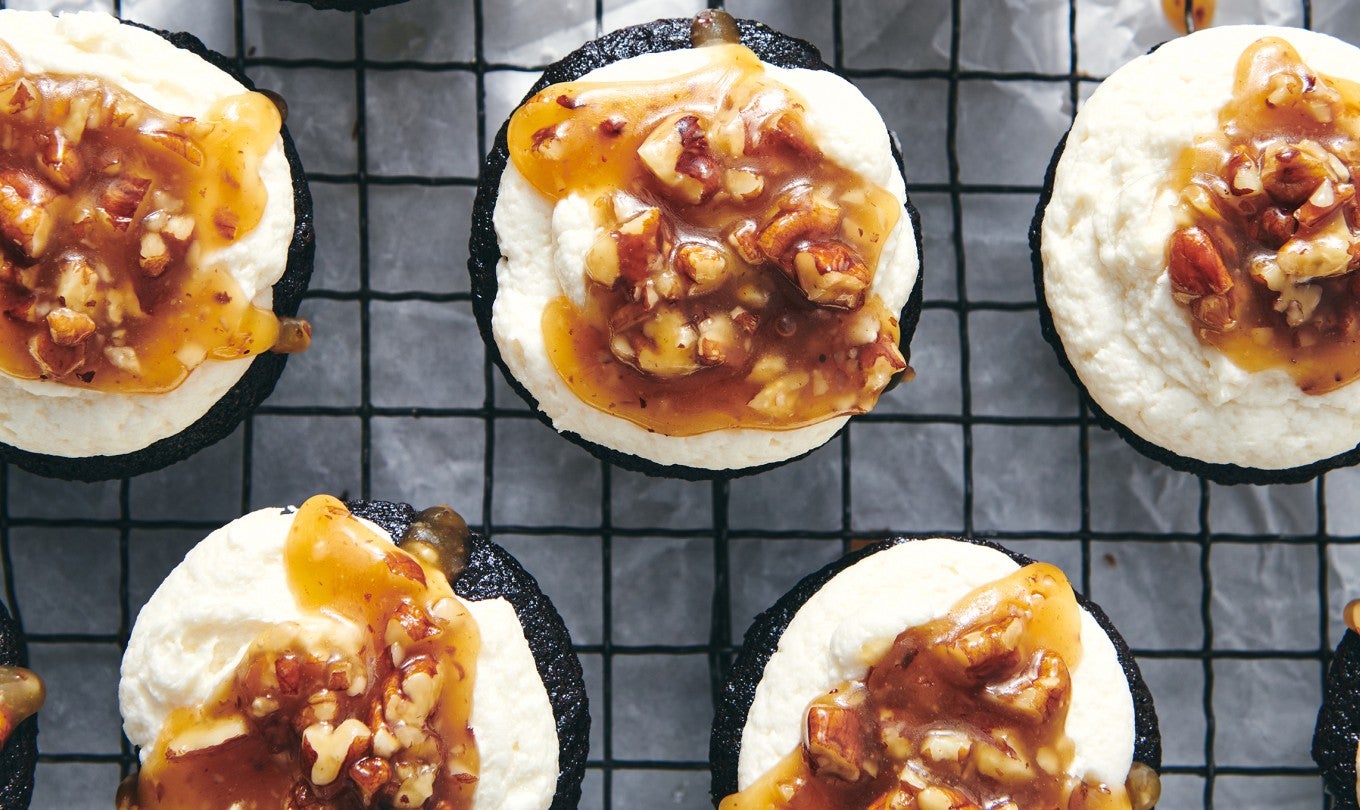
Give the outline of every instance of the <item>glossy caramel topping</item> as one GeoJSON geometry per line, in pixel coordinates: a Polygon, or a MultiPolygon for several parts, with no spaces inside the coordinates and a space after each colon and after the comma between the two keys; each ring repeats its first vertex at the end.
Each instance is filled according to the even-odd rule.
{"type": "Polygon", "coordinates": [[[18,725],[28,718],[38,713],[45,702],[46,696],[45,685],[39,676],[27,669],[15,666],[0,666],[0,748],[5,744],[18,725]]]}
{"type": "Polygon", "coordinates": [[[270,349],[279,331],[274,314],[251,304],[227,269],[207,263],[211,254],[238,241],[260,223],[268,197],[259,173],[261,161],[278,139],[281,124],[277,107],[261,93],[246,93],[220,100],[200,119],[165,115],[118,88],[91,77],[25,73],[11,48],[0,44],[0,244],[0,371],[24,379],[44,379],[97,390],[151,393],[174,389],[203,360],[239,358],[270,349]]]}
{"type": "Polygon", "coordinates": [[[1198,339],[1221,350],[1237,365],[1249,371],[1284,368],[1306,394],[1322,394],[1345,385],[1360,375],[1360,258],[1360,216],[1353,173],[1360,167],[1360,85],[1310,70],[1292,46],[1278,38],[1262,38],[1246,49],[1238,61],[1232,99],[1219,114],[1219,132],[1194,144],[1180,156],[1172,187],[1181,190],[1180,225],[1168,247],[1168,271],[1173,294],[1188,310],[1198,339]]]}
{"type": "Polygon", "coordinates": [[[1205,28],[1212,24],[1216,6],[1216,0],[1162,0],[1162,10],[1167,20],[1178,33],[1184,34],[1205,28]]]}
{"type": "Polygon", "coordinates": [[[333,498],[317,495],[298,509],[283,553],[290,588],[303,611],[338,617],[362,631],[357,650],[340,641],[307,639],[295,625],[266,630],[250,649],[234,675],[207,705],[178,710],[170,716],[135,786],[123,791],[124,807],[223,810],[230,808],[425,808],[447,810],[471,807],[479,770],[479,756],[469,720],[480,638],[475,621],[455,598],[443,574],[373,533],[333,498]]]}
{"type": "Polygon", "coordinates": [[[1060,569],[1037,562],[968,594],[941,619],[903,631],[861,680],[848,681],[813,701],[805,714],[804,743],[748,789],[723,800],[721,810],[851,810],[983,810],[1049,808],[1076,810],[1149,809],[1149,784],[1156,785],[1155,773],[1139,767],[1136,801],[1124,786],[1101,786],[1068,775],[1076,749],[1064,729],[1071,696],[1071,670],[1081,659],[1080,612],[1070,586],[1060,569]]]}
{"type": "Polygon", "coordinates": [[[581,400],[654,431],[679,436],[735,427],[792,428],[871,408],[890,379],[907,366],[898,348],[899,324],[871,288],[883,245],[901,215],[901,203],[888,192],[823,157],[806,127],[804,101],[770,76],[749,48],[723,42],[719,32],[707,37],[705,67],[659,82],[576,82],[551,86],[528,101],[510,118],[509,143],[514,165],[540,193],[555,203],[574,195],[586,201],[596,230],[585,254],[586,298],[582,307],[563,296],[546,309],[542,323],[548,354],[560,376],[581,400]]]}

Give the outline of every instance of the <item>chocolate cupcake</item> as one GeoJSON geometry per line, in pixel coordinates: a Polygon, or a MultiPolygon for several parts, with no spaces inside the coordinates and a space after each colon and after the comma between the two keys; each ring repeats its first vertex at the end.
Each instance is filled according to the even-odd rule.
{"type": "Polygon", "coordinates": [[[1360,806],[1360,799],[1357,795],[1360,785],[1357,781],[1357,766],[1360,761],[1360,634],[1360,601],[1354,601],[1346,606],[1344,613],[1347,629],[1333,656],[1325,678],[1324,701],[1319,711],[1312,743],[1312,757],[1321,770],[1325,786],[1338,810],[1354,810],[1360,806]]]}
{"type": "Polygon", "coordinates": [[[120,704],[127,736],[141,748],[142,769],[119,790],[122,808],[222,806],[241,801],[266,806],[324,800],[343,807],[567,810],[578,803],[590,725],[580,667],[561,619],[528,573],[503,549],[469,532],[461,518],[445,506],[419,512],[406,505],[379,502],[346,504],[318,495],[297,508],[255,511],[214,532],[193,549],[158,589],[137,618],[122,665],[120,704]]]}
{"type": "Polygon", "coordinates": [[[311,329],[293,318],[311,272],[314,250],[310,195],[294,148],[275,105],[229,63],[190,35],[155,32],[105,15],[0,11],[0,108],[15,142],[0,162],[0,416],[0,457],[41,475],[90,481],[132,475],[171,464],[226,436],[273,389],[288,352],[305,348],[311,329]]]}
{"type": "Polygon", "coordinates": [[[907,347],[920,311],[920,233],[905,192],[900,158],[877,111],[854,87],[831,72],[813,46],[755,23],[708,11],[695,20],[671,19],[623,29],[591,42],[550,67],[498,135],[483,169],[475,205],[470,261],[475,311],[483,336],[507,379],[547,424],[604,460],[650,474],[699,479],[750,473],[801,456],[828,441],[853,414],[871,409],[884,389],[907,371],[907,347]]]}
{"type": "Polygon", "coordinates": [[[1360,216],[1353,173],[1360,167],[1360,49],[1324,35],[1288,28],[1240,26],[1204,30],[1166,44],[1120,68],[1086,102],[1053,160],[1031,234],[1044,333],[1075,383],[1086,392],[1100,417],[1140,451],[1171,466],[1225,483],[1298,482],[1356,460],[1360,434],[1360,307],[1360,216]]]}
{"type": "Polygon", "coordinates": [[[933,807],[1153,807],[1159,795],[1160,739],[1151,696],[1125,643],[1099,608],[1074,594],[1060,570],[984,542],[940,538],[891,540],[857,551],[805,578],[753,623],[733,664],[716,713],[711,748],[714,802],[726,810],[748,807],[817,806],[890,808],[933,807]]]}
{"type": "Polygon", "coordinates": [[[4,810],[22,810],[29,806],[34,784],[34,773],[37,760],[37,713],[46,698],[41,678],[22,667],[26,657],[20,629],[0,602],[0,807],[4,810]]]}

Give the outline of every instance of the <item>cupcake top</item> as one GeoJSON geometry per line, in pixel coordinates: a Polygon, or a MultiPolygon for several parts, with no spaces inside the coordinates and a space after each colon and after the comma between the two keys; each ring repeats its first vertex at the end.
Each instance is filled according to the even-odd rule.
{"type": "Polygon", "coordinates": [[[441,546],[458,554],[455,542],[428,539],[439,528],[418,517],[399,549],[381,527],[353,517],[338,501],[318,495],[296,510],[265,509],[249,514],[212,533],[170,574],[139,615],[123,662],[119,696],[126,734],[142,750],[142,810],[157,789],[199,791],[195,758],[231,774],[223,800],[286,796],[295,790],[347,794],[365,806],[429,807],[438,799],[455,807],[542,810],[552,805],[559,777],[559,745],[554,712],[516,611],[506,599],[464,600],[455,596],[444,572],[449,560],[420,551],[441,546]],[[285,759],[250,777],[253,750],[282,750],[285,759]]]}
{"type": "Polygon", "coordinates": [[[1360,441],[1360,397],[1350,324],[1360,311],[1348,277],[1360,254],[1360,220],[1355,216],[1352,170],[1360,164],[1360,98],[1352,81],[1360,77],[1360,50],[1335,39],[1303,30],[1242,26],[1208,29],[1168,43],[1114,72],[1083,106],[1061,152],[1042,224],[1043,290],[1067,359],[1099,407],[1146,441],[1201,462],[1270,470],[1299,467],[1348,451],[1360,441]]]}
{"type": "Polygon", "coordinates": [[[1137,670],[1124,671],[1122,655],[1103,622],[1078,603],[1061,572],[1045,564],[1021,564],[997,548],[948,539],[926,539],[881,546],[807,578],[759,619],[747,636],[715,728],[714,758],[738,754],[731,785],[726,782],[731,764],[715,763],[715,789],[743,791],[723,804],[726,809],[760,805],[762,793],[790,783],[795,754],[804,754],[820,789],[857,805],[896,794],[999,789],[1026,807],[1027,790],[1063,796],[1105,784],[1117,798],[1130,783],[1122,806],[1147,807],[1148,790],[1155,792],[1156,743],[1143,736],[1156,730],[1149,705],[1132,696],[1137,670]],[[974,785],[948,769],[968,762],[994,779],[974,785]],[[996,729],[1006,730],[1001,744],[994,739],[996,729]]]}
{"type": "Polygon", "coordinates": [[[70,457],[127,454],[176,433],[196,421],[244,375],[253,356],[276,345],[280,327],[272,311],[272,286],[285,272],[294,235],[293,181],[274,104],[198,56],[153,33],[106,15],[3,11],[0,16],[0,99],[18,145],[0,163],[0,235],[4,242],[0,370],[1,441],[24,451],[70,457]]]}
{"type": "Polygon", "coordinates": [[[508,133],[512,160],[501,180],[494,221],[501,253],[492,328],[504,362],[559,430],[659,464],[716,470],[783,461],[822,444],[854,413],[869,409],[891,377],[904,369],[897,318],[916,282],[919,266],[903,185],[882,119],[858,90],[828,71],[766,65],[742,45],[721,44],[633,56],[536,94],[512,117],[508,133]]]}

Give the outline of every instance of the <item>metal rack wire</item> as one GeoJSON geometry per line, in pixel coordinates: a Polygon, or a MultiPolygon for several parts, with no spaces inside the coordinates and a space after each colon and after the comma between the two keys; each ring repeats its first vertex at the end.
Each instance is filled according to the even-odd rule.
{"type": "MultiPolygon", "coordinates": [[[[353,114],[353,161],[308,162],[312,187],[354,215],[329,231],[325,202],[318,201],[322,254],[306,307],[353,340],[356,365],[290,367],[322,393],[277,395],[224,444],[158,477],[89,486],[46,482],[0,467],[0,551],[6,600],[24,624],[34,665],[51,673],[52,703],[44,714],[37,807],[107,807],[117,780],[133,768],[135,755],[108,709],[116,666],[140,601],[191,542],[237,513],[325,488],[362,498],[409,495],[386,462],[413,435],[445,437],[441,454],[480,457],[448,477],[474,489],[445,494],[529,563],[567,615],[588,670],[595,728],[584,807],[707,806],[706,726],[711,703],[748,619],[799,577],[857,542],[903,533],[958,532],[985,536],[1039,556],[1055,557],[1120,625],[1138,619],[1157,629],[1129,636],[1160,700],[1167,751],[1167,807],[1327,807],[1300,732],[1310,730],[1324,668],[1339,632],[1337,601],[1360,530],[1342,511],[1360,479],[1342,471],[1302,487],[1228,490],[1150,465],[1100,428],[1060,380],[1046,349],[1034,356],[1032,374],[1058,385],[1020,393],[1038,404],[1010,409],[994,395],[1017,380],[996,373],[976,346],[999,322],[1039,338],[1032,294],[991,294],[1007,283],[977,239],[993,232],[974,219],[976,204],[1021,210],[1037,199],[1041,168],[1021,183],[978,176],[967,144],[973,89],[1027,85],[1056,91],[1066,120],[1101,77],[1082,68],[1079,21],[1095,0],[1055,0],[1050,11],[1066,17],[1067,66],[1054,69],[974,67],[962,55],[980,16],[993,8],[982,0],[939,0],[948,33],[947,60],[885,67],[846,47],[875,7],[924,11],[904,3],[732,0],[729,9],[796,32],[812,31],[836,69],[879,95],[934,93],[944,128],[938,146],[945,165],[909,177],[909,191],[927,215],[926,323],[915,344],[918,361],[939,373],[893,394],[896,404],[861,418],[807,462],[753,479],[699,485],[646,481],[590,459],[537,425],[476,344],[448,350],[475,354],[474,397],[415,402],[389,396],[390,308],[471,316],[466,283],[389,286],[377,254],[395,219],[377,216],[388,195],[422,190],[471,197],[476,169],[425,173],[374,166],[372,105],[386,81],[452,80],[474,103],[476,158],[505,111],[492,108],[488,84],[526,86],[543,67],[509,58],[488,41],[488,28],[513,5],[484,0],[451,3],[471,26],[470,49],[433,58],[374,56],[372,33],[381,22],[432,10],[432,2],[414,2],[369,15],[293,10],[299,25],[323,24],[352,38],[352,55],[260,54],[249,30],[254,15],[282,0],[214,0],[155,23],[194,31],[205,8],[230,5],[232,39],[225,51],[258,80],[319,75],[337,86],[352,80],[353,104],[321,99],[353,114]],[[1283,683],[1295,684],[1277,758],[1251,762],[1252,712],[1283,683]],[[1242,619],[1267,621],[1240,597],[1254,587],[1267,594],[1301,585],[1283,604],[1299,615],[1265,632],[1261,645],[1243,644],[1242,619]],[[573,471],[569,516],[519,510],[542,475],[526,468],[573,471]],[[706,631],[636,620],[641,586],[661,611],[708,614],[706,631]],[[286,429],[329,438],[323,452],[303,443],[284,461],[274,447],[286,429]],[[1136,476],[1159,498],[1151,505],[1120,505],[1125,481],[1136,476]],[[912,485],[931,475],[949,480],[947,499],[917,497],[912,485]],[[787,491],[809,499],[781,523],[771,503],[787,491]],[[176,489],[175,477],[220,485],[212,499],[176,489]],[[1054,486],[1025,477],[1048,462],[1054,486]],[[352,275],[342,249],[325,254],[328,239],[353,251],[352,275]],[[638,586],[638,577],[664,577],[670,585],[638,586]],[[1015,512],[1033,489],[1037,506],[1015,512]],[[639,684],[658,690],[650,705],[639,684]],[[1263,559],[1276,567],[1253,577],[1263,559]]],[[[603,31],[621,3],[584,0],[560,12],[603,31]]],[[[1280,12],[1310,28],[1318,1],[1280,12]]],[[[141,20],[136,0],[109,0],[109,11],[141,20]]],[[[914,108],[889,112],[914,132],[922,125],[914,108]]],[[[462,254],[448,256],[446,274],[462,277],[462,254]]],[[[58,2],[10,0],[9,7],[54,7],[58,2]]],[[[679,0],[673,13],[693,12],[702,0],[679,0]]],[[[416,480],[432,471],[414,462],[403,472],[416,480]]],[[[320,107],[295,104],[294,124],[320,107]]]]}

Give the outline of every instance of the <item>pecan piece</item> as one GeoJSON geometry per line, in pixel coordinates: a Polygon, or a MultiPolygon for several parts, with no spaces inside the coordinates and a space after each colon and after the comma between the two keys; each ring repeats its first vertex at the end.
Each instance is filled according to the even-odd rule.
{"type": "Polygon", "coordinates": [[[349,778],[355,785],[359,791],[365,806],[370,805],[377,793],[392,780],[392,768],[386,760],[378,757],[363,757],[350,766],[348,773],[349,778]]]}
{"type": "Polygon", "coordinates": [[[687,243],[677,247],[675,264],[680,273],[694,283],[693,294],[700,295],[710,291],[720,285],[726,277],[728,270],[728,263],[724,252],[710,245],[699,243],[687,243]]]}
{"type": "Polygon", "coordinates": [[[1297,231],[1299,223],[1296,218],[1277,206],[1268,206],[1256,217],[1248,220],[1248,235],[1270,249],[1277,250],[1290,240],[1297,231]]]}
{"type": "Polygon", "coordinates": [[[1232,312],[1232,305],[1228,295],[1216,294],[1194,299],[1188,304],[1194,319],[1207,328],[1216,331],[1229,331],[1237,325],[1232,312]]]}
{"type": "Polygon", "coordinates": [[[1019,663],[1018,645],[1024,633],[1025,623],[1023,619],[1010,616],[968,631],[944,643],[940,648],[946,656],[962,669],[967,678],[977,681],[987,681],[1014,670],[1019,663]]]}
{"type": "Polygon", "coordinates": [[[1173,290],[1185,296],[1194,297],[1224,293],[1233,287],[1233,280],[1217,248],[1204,230],[1196,226],[1179,229],[1172,237],[1168,269],[1173,290]]]}
{"type": "Polygon", "coordinates": [[[1321,148],[1307,142],[1298,144],[1276,144],[1266,150],[1262,161],[1261,178],[1264,190],[1279,204],[1292,207],[1302,204],[1329,175],[1324,155],[1315,154],[1321,148]]]}
{"type": "Polygon", "coordinates": [[[101,194],[98,203],[99,209],[105,214],[113,228],[124,233],[133,221],[151,185],[151,179],[136,177],[120,176],[113,179],[105,188],[101,194]]]}
{"type": "Polygon", "coordinates": [[[1008,712],[1033,722],[1044,721],[1066,703],[1070,695],[1071,681],[1069,672],[1063,660],[1052,652],[1046,650],[1033,659],[1026,670],[1005,682],[991,685],[985,690],[985,697],[992,704],[1008,712]]]}
{"type": "Polygon", "coordinates": [[[638,148],[637,153],[643,164],[659,183],[664,191],[691,205],[697,205],[712,196],[722,183],[721,168],[710,147],[705,131],[706,123],[694,115],[674,114],[657,125],[638,148]]]}
{"type": "Polygon", "coordinates": [[[139,266],[145,275],[152,278],[157,278],[165,272],[169,265],[171,256],[168,247],[160,233],[148,232],[142,235],[139,251],[139,266]]]}
{"type": "Polygon", "coordinates": [[[78,153],[74,149],[72,143],[63,130],[59,128],[48,136],[39,156],[39,165],[47,177],[60,190],[69,191],[74,183],[80,178],[82,166],[78,153]]]}
{"type": "Polygon", "coordinates": [[[333,728],[329,723],[319,723],[309,726],[303,733],[301,748],[303,766],[313,784],[323,787],[334,782],[344,770],[362,758],[370,748],[373,732],[361,721],[351,717],[333,728]]]}
{"type": "Polygon", "coordinates": [[[32,175],[16,169],[0,172],[0,235],[27,258],[34,259],[41,257],[46,250],[55,222],[47,207],[56,196],[56,191],[32,175]]]}
{"type": "Polygon", "coordinates": [[[162,130],[156,130],[142,133],[142,135],[153,143],[179,156],[192,165],[198,167],[202,166],[204,161],[204,154],[201,148],[188,136],[177,132],[162,130]]]}
{"type": "Polygon", "coordinates": [[[804,744],[814,773],[850,782],[858,781],[865,774],[874,775],[877,771],[877,763],[872,761],[872,755],[866,743],[863,725],[858,712],[841,705],[812,705],[807,712],[804,744]]]}
{"type": "Polygon", "coordinates": [[[807,245],[796,252],[793,261],[794,276],[797,284],[812,303],[822,306],[840,309],[858,309],[863,303],[868,287],[872,280],[868,267],[852,249],[838,242],[822,242],[807,245]]]}
{"type": "Polygon", "coordinates": [[[89,316],[66,307],[60,307],[50,311],[45,318],[52,339],[58,346],[69,347],[82,343],[96,331],[96,324],[89,316]]]}
{"type": "Polygon", "coordinates": [[[43,378],[63,378],[69,376],[84,364],[86,355],[84,343],[68,347],[58,345],[46,330],[31,335],[28,344],[29,355],[36,361],[43,378]]]}
{"type": "Polygon", "coordinates": [[[814,199],[804,206],[794,203],[794,207],[788,207],[766,225],[760,232],[757,243],[761,252],[766,259],[787,268],[792,252],[799,242],[827,237],[834,233],[840,222],[840,212],[836,207],[814,199]]]}

